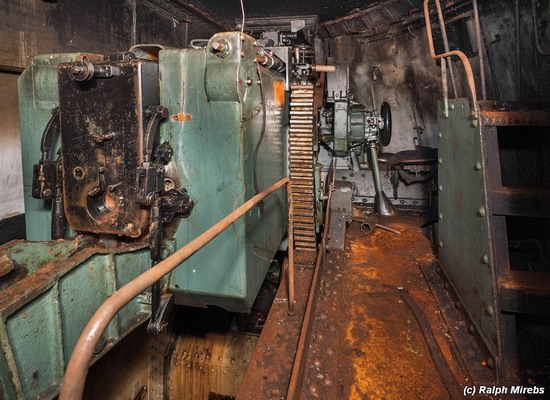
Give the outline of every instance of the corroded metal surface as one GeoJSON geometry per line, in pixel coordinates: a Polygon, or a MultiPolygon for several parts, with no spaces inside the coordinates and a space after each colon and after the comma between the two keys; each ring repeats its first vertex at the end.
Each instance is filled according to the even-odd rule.
{"type": "Polygon", "coordinates": [[[550,125],[550,112],[546,111],[507,111],[487,110],[483,110],[481,114],[482,120],[484,125],[497,126],[524,126],[528,125],[537,126],[546,126],[550,125]]]}
{"type": "MultiPolygon", "coordinates": [[[[423,236],[420,227],[421,221],[417,218],[384,219],[381,223],[394,229],[401,234],[377,229],[370,235],[362,234],[359,223],[353,223],[348,231],[346,252],[330,252],[322,271],[321,284],[300,399],[316,399],[415,398],[432,399],[447,399],[449,395],[440,375],[433,365],[418,324],[410,310],[401,298],[402,291],[407,291],[424,312],[444,357],[460,384],[464,380],[449,345],[450,338],[448,330],[430,293],[419,266],[430,263],[434,258],[431,243],[423,236]]],[[[372,219],[373,226],[379,221],[372,219]]]]}
{"type": "Polygon", "coordinates": [[[293,316],[288,314],[287,295],[288,291],[285,279],[281,284],[249,364],[237,395],[237,400],[251,400],[280,399],[287,391],[292,367],[310,285],[313,273],[311,268],[297,267],[295,276],[296,290],[296,304],[293,316]]]}
{"type": "MultiPolygon", "coordinates": [[[[397,398],[449,399],[449,387],[462,387],[468,380],[447,325],[427,284],[420,267],[431,264],[435,258],[431,243],[422,234],[420,217],[402,217],[380,220],[370,217],[369,221],[373,227],[378,223],[391,228],[396,232],[378,229],[368,236],[361,231],[359,223],[352,223],[347,233],[347,245],[344,252],[330,252],[321,270],[321,281],[306,360],[299,399],[362,399],[397,398]],[[445,381],[435,367],[428,341],[440,348],[441,360],[447,365],[453,382],[445,381]],[[404,295],[415,302],[428,323],[421,328],[410,308],[403,299],[404,295]],[[429,341],[420,332],[432,331],[432,337],[429,341]]],[[[282,302],[286,293],[285,284],[281,286],[236,399],[279,399],[285,396],[304,309],[304,300],[311,278],[311,269],[297,269],[297,310],[294,316],[287,316],[286,303],[282,302]]]]}
{"type": "MultiPolygon", "coordinates": [[[[11,260],[15,266],[14,273],[21,269],[26,274],[11,281],[0,292],[0,398],[18,399],[35,398],[49,399],[56,396],[60,387],[63,370],[80,332],[97,306],[110,296],[121,286],[144,271],[147,266],[143,261],[148,259],[147,242],[122,243],[115,247],[111,241],[77,235],[73,240],[44,242],[13,241],[0,248],[0,253],[11,260]]],[[[93,362],[102,356],[124,336],[148,317],[148,306],[138,300],[134,300],[118,314],[115,321],[103,335],[95,350],[93,362]]]]}

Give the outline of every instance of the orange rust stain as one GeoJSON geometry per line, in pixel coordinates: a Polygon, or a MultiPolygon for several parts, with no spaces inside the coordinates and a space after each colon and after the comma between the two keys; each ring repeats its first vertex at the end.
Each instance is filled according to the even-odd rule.
{"type": "Polygon", "coordinates": [[[284,81],[279,80],[275,80],[274,83],[274,103],[276,108],[281,107],[285,104],[285,86],[284,81]]]}
{"type": "Polygon", "coordinates": [[[171,116],[171,118],[173,121],[177,121],[181,122],[188,121],[192,120],[192,114],[185,114],[181,113],[179,114],[175,114],[171,116]]]}

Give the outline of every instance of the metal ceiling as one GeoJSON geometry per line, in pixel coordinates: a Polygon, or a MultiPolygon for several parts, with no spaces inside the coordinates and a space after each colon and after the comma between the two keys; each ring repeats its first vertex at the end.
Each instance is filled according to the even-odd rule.
{"type": "MultiPolygon", "coordinates": [[[[244,0],[245,16],[252,17],[287,16],[310,15],[318,15],[321,22],[338,18],[344,16],[357,9],[364,9],[377,1],[375,0],[279,0],[244,0]]],[[[206,7],[215,13],[228,19],[234,20],[241,17],[240,0],[195,0],[194,2],[206,7]]]]}

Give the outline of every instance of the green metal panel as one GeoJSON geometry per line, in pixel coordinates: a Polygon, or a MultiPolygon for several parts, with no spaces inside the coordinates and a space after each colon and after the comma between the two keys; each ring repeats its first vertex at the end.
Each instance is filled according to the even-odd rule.
{"type": "MultiPolygon", "coordinates": [[[[97,308],[102,303],[120,287],[149,268],[149,254],[144,245],[128,245],[113,249],[104,248],[96,239],[78,237],[72,240],[51,242],[14,241],[0,247],[0,254],[4,254],[12,260],[16,266],[28,267],[28,276],[0,292],[0,398],[13,399],[35,398],[52,399],[58,392],[66,363],[83,328],[97,308]]],[[[121,311],[109,326],[97,351],[96,360],[130,331],[148,318],[150,305],[143,297],[134,300],[121,311]]]]}
{"type": "MultiPolygon", "coordinates": [[[[190,217],[182,222],[177,232],[177,246],[181,247],[209,228],[254,195],[252,162],[254,149],[260,136],[262,117],[258,79],[252,51],[252,38],[246,37],[242,49],[238,33],[227,33],[212,39],[229,41],[238,55],[243,50],[246,57],[220,59],[205,49],[165,50],[160,52],[161,103],[168,108],[171,118],[160,127],[164,140],[170,140],[174,150],[174,162],[182,181],[195,205],[190,217]],[[209,84],[207,97],[206,73],[210,75],[215,71],[217,84],[209,84]],[[245,84],[237,76],[250,77],[251,85],[245,84]],[[229,66],[225,69],[219,66],[227,61],[229,66]]],[[[265,199],[264,211],[255,208],[172,273],[169,288],[176,296],[176,302],[201,306],[214,305],[235,311],[246,311],[252,304],[286,228],[286,195],[283,190],[265,199]]],[[[266,134],[258,155],[258,178],[260,191],[285,176],[285,111],[287,105],[275,105],[274,80],[284,80],[283,75],[262,69],[262,78],[267,106],[267,119],[266,134]]]]}
{"type": "Polygon", "coordinates": [[[13,354],[18,371],[26,371],[19,375],[23,392],[27,398],[36,398],[40,395],[46,393],[55,394],[55,386],[61,381],[64,369],[63,350],[60,345],[62,333],[56,304],[57,298],[57,289],[55,286],[9,317],[6,322],[6,329],[10,342],[13,354]]]}
{"type": "MultiPolygon", "coordinates": [[[[51,116],[51,110],[59,105],[57,78],[57,67],[58,63],[73,61],[78,57],[80,53],[72,53],[68,54],[60,54],[46,55],[35,57],[30,65],[24,71],[18,79],[18,92],[20,120],[21,142],[23,170],[24,194],[27,240],[49,240],[51,236],[51,201],[46,202],[32,198],[31,192],[32,188],[33,166],[37,163],[41,156],[40,146],[42,134],[51,116]]],[[[59,148],[59,140],[56,140],[55,151],[59,148]]]]}
{"type": "Polygon", "coordinates": [[[451,282],[491,353],[496,356],[497,352],[497,315],[494,288],[495,278],[490,244],[486,189],[486,177],[481,166],[485,161],[482,156],[482,131],[477,120],[473,120],[468,99],[449,100],[449,116],[445,117],[442,104],[439,104],[438,115],[439,138],[438,142],[439,162],[438,178],[439,190],[439,254],[443,270],[451,282]]]}

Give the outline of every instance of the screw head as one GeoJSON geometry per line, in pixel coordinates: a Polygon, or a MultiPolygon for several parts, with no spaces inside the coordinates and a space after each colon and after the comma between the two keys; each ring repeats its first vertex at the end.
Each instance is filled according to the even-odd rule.
{"type": "Polygon", "coordinates": [[[479,208],[477,212],[478,216],[483,217],[486,215],[486,211],[484,207],[483,206],[479,208]]]}
{"type": "Polygon", "coordinates": [[[481,170],[482,169],[482,165],[481,162],[476,162],[474,167],[476,171],[477,170],[481,170]]]}

